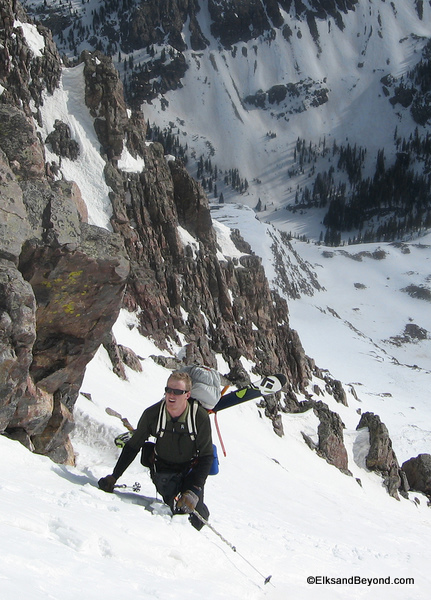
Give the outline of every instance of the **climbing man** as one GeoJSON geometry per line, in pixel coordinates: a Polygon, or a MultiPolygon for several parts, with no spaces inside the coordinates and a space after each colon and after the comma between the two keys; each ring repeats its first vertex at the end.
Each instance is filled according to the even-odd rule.
{"type": "Polygon", "coordinates": [[[192,380],[187,372],[174,371],[167,380],[164,399],[146,409],[141,416],[137,428],[125,445],[111,475],[101,478],[98,483],[101,490],[112,493],[116,482],[130,465],[141,449],[141,463],[149,468],[152,481],[166,504],[170,506],[173,513],[190,513],[189,521],[199,531],[204,523],[193,513],[194,509],[207,521],[210,512],[204,502],[204,485],[214,460],[211,432],[211,426],[208,413],[198,402],[190,398],[192,386],[192,380]],[[150,436],[157,438],[155,443],[147,441],[150,436]]]}

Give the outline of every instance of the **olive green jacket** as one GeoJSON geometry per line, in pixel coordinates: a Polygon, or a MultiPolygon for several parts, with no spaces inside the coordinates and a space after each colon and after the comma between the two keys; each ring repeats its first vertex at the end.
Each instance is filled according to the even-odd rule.
{"type": "Polygon", "coordinates": [[[167,413],[166,426],[162,436],[157,430],[160,410],[163,400],[145,410],[131,439],[126,443],[112,474],[118,479],[134,459],[149,437],[156,437],[155,456],[155,471],[166,471],[179,472],[191,469],[192,484],[197,487],[203,487],[213,461],[213,451],[210,420],[207,411],[202,406],[198,406],[196,417],[196,439],[193,440],[188,428],[187,413],[191,408],[190,403],[184,412],[178,419],[174,419],[167,413]]]}

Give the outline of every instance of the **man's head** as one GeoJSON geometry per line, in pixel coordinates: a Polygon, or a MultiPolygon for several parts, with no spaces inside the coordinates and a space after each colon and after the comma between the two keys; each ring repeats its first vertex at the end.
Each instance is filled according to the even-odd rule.
{"type": "Polygon", "coordinates": [[[165,391],[166,406],[169,414],[173,417],[179,417],[186,409],[192,386],[192,382],[188,373],[175,371],[169,377],[165,391]]]}

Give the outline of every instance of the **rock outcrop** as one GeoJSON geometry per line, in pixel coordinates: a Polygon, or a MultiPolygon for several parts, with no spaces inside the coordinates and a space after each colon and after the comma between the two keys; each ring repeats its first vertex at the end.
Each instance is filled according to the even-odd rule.
{"type": "Polygon", "coordinates": [[[319,441],[318,452],[330,463],[346,474],[351,475],[348,466],[348,457],[344,442],[343,430],[345,426],[338,414],[330,410],[323,402],[317,402],[313,408],[319,419],[318,433],[319,441]]]}
{"type": "Polygon", "coordinates": [[[302,432],[303,437],[308,446],[329,463],[337,468],[343,473],[350,476],[352,475],[348,467],[348,456],[344,441],[344,436],[343,431],[345,426],[340,417],[336,412],[330,410],[327,404],[321,401],[316,401],[312,399],[298,403],[291,400],[289,404],[291,412],[303,412],[312,409],[319,420],[318,430],[317,428],[318,441],[316,444],[307,433],[302,432]]]}
{"type": "Polygon", "coordinates": [[[384,483],[390,495],[399,500],[398,490],[401,488],[402,481],[400,469],[387,428],[378,415],[370,412],[365,412],[361,417],[357,430],[367,427],[369,431],[370,448],[366,458],[366,465],[369,470],[379,472],[384,478],[384,483]]]}
{"type": "Polygon", "coordinates": [[[402,470],[406,475],[410,489],[426,494],[427,496],[431,498],[431,454],[419,454],[419,455],[406,461],[402,465],[402,470]]]}

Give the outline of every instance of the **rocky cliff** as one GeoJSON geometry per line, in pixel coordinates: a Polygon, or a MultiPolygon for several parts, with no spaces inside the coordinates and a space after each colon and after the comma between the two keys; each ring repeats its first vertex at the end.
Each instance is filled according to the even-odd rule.
{"type": "MultiPolygon", "coordinates": [[[[62,65],[49,30],[39,25],[37,31],[45,43],[37,54],[27,44],[24,26],[28,20],[18,3],[0,0],[0,190],[0,431],[19,440],[32,449],[62,463],[73,463],[73,454],[68,435],[73,427],[73,409],[86,367],[101,343],[112,343],[111,329],[122,306],[139,314],[141,334],[153,337],[162,349],[169,339],[179,342],[179,332],[186,340],[184,361],[215,365],[215,353],[221,353],[231,368],[227,376],[234,382],[243,379],[240,357],[255,361],[258,374],[280,371],[287,374],[291,391],[305,387],[312,369],[295,331],[290,329],[287,303],[270,290],[261,262],[239,238],[243,255],[238,261],[219,260],[217,243],[206,195],[179,162],[167,162],[160,144],[145,145],[145,115],[127,110],[122,85],[110,59],[99,53],[84,52],[85,101],[93,119],[105,164],[105,177],[112,205],[111,231],[87,223],[87,209],[77,185],[61,178],[61,156],[75,157],[80,150],[64,123],[57,122],[48,141],[60,160],[55,165],[46,161],[44,142],[38,133],[44,93],[51,94],[60,82],[62,65]],[[146,161],[141,173],[122,172],[117,164],[125,143],[130,153],[146,161]],[[191,243],[184,242],[184,229],[195,240],[191,243]]],[[[268,413],[276,425],[280,402],[273,402],[268,413]]]]}
{"type": "Polygon", "coordinates": [[[87,364],[114,323],[122,302],[130,267],[121,236],[86,223],[86,213],[79,190],[72,182],[54,180],[45,160],[43,144],[36,131],[43,89],[51,93],[60,82],[61,62],[49,32],[43,28],[38,29],[45,42],[44,51],[38,56],[28,47],[21,24],[27,21],[19,5],[1,1],[0,10],[1,27],[0,184],[1,188],[0,291],[0,353],[1,357],[0,428],[38,452],[49,455],[58,462],[73,462],[73,454],[68,437],[73,425],[73,408],[87,364]]]}

